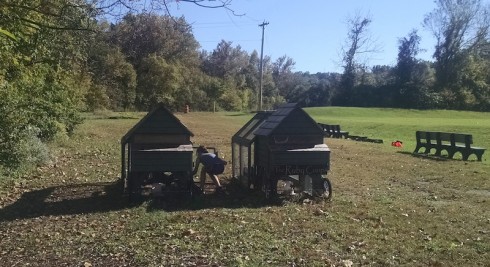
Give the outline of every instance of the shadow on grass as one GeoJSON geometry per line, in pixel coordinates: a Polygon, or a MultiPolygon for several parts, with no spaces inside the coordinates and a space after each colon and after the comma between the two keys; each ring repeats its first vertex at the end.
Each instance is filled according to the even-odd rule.
{"type": "Polygon", "coordinates": [[[281,204],[281,199],[266,200],[262,193],[245,189],[234,181],[227,184],[226,188],[223,192],[192,196],[180,194],[170,195],[160,198],[142,198],[138,201],[130,202],[127,195],[123,195],[123,186],[121,180],[113,183],[91,183],[56,186],[24,193],[17,201],[5,207],[0,210],[0,221],[12,221],[18,219],[26,219],[44,216],[72,215],[98,213],[120,210],[141,205],[144,201],[148,203],[148,212],[159,211],[172,211],[195,210],[218,208],[256,208],[281,204]]]}
{"type": "MultiPolygon", "coordinates": [[[[447,155],[438,156],[430,154],[416,153],[409,152],[407,151],[397,151],[397,153],[413,156],[414,157],[427,159],[437,161],[461,161],[461,159],[455,158],[448,158],[447,155]]],[[[465,162],[479,162],[475,159],[470,159],[465,162]]]]}
{"type": "Polygon", "coordinates": [[[233,179],[226,185],[226,188],[222,192],[218,193],[201,194],[192,196],[170,196],[159,198],[153,198],[149,199],[148,211],[159,211],[163,210],[167,212],[189,210],[197,210],[219,208],[235,209],[242,208],[258,208],[267,206],[282,205],[284,199],[278,198],[271,200],[266,199],[263,193],[259,191],[255,191],[242,187],[237,180],[233,179]]]}
{"type": "Polygon", "coordinates": [[[122,182],[120,181],[113,183],[98,183],[76,184],[58,186],[27,192],[22,195],[18,200],[10,205],[0,209],[0,221],[10,221],[18,219],[25,219],[43,216],[70,215],[105,212],[123,209],[128,207],[129,203],[122,193],[123,189],[122,182]]]}

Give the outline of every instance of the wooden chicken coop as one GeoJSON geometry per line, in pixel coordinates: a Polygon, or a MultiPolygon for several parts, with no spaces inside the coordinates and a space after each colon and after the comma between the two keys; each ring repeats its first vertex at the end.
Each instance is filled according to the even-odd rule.
{"type": "Polygon", "coordinates": [[[121,176],[125,183],[125,191],[131,196],[141,194],[145,188],[153,185],[157,185],[162,188],[161,192],[184,192],[192,194],[192,189],[193,181],[192,177],[193,163],[193,147],[190,139],[194,134],[174,116],[164,105],[160,104],[146,115],[121,138],[121,176]]]}
{"type": "Polygon", "coordinates": [[[324,131],[305,111],[293,103],[280,105],[274,112],[259,112],[232,137],[233,176],[241,181],[245,186],[264,191],[266,198],[277,194],[279,182],[290,183],[293,190],[315,196],[324,196],[330,199],[331,193],[331,184],[326,176],[330,166],[330,150],[324,142],[324,131]]]}

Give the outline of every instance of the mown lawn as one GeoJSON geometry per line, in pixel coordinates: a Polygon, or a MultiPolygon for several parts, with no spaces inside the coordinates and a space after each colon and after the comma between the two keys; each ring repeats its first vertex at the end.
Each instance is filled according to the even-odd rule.
{"type": "MultiPolygon", "coordinates": [[[[442,110],[431,110],[427,111],[398,109],[364,108],[334,107],[327,107],[325,108],[310,108],[305,110],[319,122],[330,124],[340,124],[343,130],[349,131],[351,134],[383,139],[388,144],[396,140],[403,141],[404,145],[403,151],[412,152],[415,147],[415,131],[419,130],[426,131],[435,131],[465,133],[472,134],[473,138],[474,146],[490,148],[490,114],[487,112],[474,112],[442,110]]],[[[488,160],[490,154],[486,153],[483,158],[484,164],[489,164],[488,160]]],[[[471,159],[476,159],[473,155],[471,159]]]]}
{"type": "MultiPolygon", "coordinates": [[[[331,202],[286,202],[280,205],[268,205],[260,194],[246,192],[232,182],[230,168],[225,173],[226,195],[202,195],[191,202],[178,199],[168,202],[150,200],[138,205],[130,205],[122,194],[122,186],[118,181],[120,169],[120,139],[144,114],[116,114],[90,115],[72,139],[53,149],[56,155],[52,163],[14,182],[2,183],[0,199],[0,266],[315,266],[400,266],[487,266],[490,261],[490,166],[486,152],[484,162],[436,159],[411,155],[416,129],[463,131],[473,134],[476,145],[490,148],[490,124],[485,113],[336,108],[315,108],[306,110],[319,122],[338,123],[350,133],[385,139],[385,144],[360,143],[349,140],[325,139],[332,152],[331,170],[328,175],[333,184],[333,198],[331,202]],[[404,141],[404,149],[391,147],[388,143],[397,139],[404,141]]],[[[177,115],[195,135],[193,143],[219,147],[221,155],[230,160],[230,137],[250,118],[252,114],[227,113],[192,113],[177,115]]]]}

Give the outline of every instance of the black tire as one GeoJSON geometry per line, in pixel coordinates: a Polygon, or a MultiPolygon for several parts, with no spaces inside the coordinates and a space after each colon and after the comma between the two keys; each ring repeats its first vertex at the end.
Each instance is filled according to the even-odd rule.
{"type": "Polygon", "coordinates": [[[328,178],[324,178],[323,184],[324,194],[323,192],[323,197],[327,200],[331,200],[332,196],[332,188],[330,180],[328,178]]]}

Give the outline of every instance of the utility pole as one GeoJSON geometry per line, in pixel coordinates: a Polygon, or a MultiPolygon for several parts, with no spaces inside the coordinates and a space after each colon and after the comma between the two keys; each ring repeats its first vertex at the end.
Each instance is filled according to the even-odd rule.
{"type": "Polygon", "coordinates": [[[259,88],[259,106],[258,110],[261,111],[262,111],[262,104],[263,100],[262,100],[263,80],[263,52],[264,40],[264,36],[265,26],[269,24],[270,23],[265,21],[257,26],[262,27],[262,38],[261,49],[260,62],[260,66],[259,73],[260,71],[259,88]]]}

